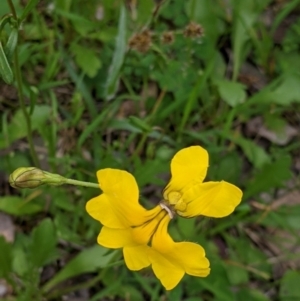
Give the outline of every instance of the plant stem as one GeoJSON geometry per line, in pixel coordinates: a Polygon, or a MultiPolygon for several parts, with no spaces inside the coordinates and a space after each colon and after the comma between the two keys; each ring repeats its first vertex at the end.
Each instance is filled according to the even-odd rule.
{"type": "Polygon", "coordinates": [[[15,8],[13,4],[12,0],[7,0],[9,6],[12,14],[13,14],[14,19],[18,20],[17,19],[17,17],[15,8]]]}
{"type": "Polygon", "coordinates": [[[66,179],[65,185],[66,184],[67,184],[79,186],[90,187],[100,189],[99,184],[90,182],[86,182],[77,180],[70,179],[66,179]]]}
{"type": "MultiPolygon", "coordinates": [[[[26,122],[27,130],[27,137],[30,151],[33,162],[36,167],[40,167],[40,162],[39,162],[37,154],[34,147],[32,136],[31,122],[30,117],[26,109],[24,97],[23,92],[23,88],[21,72],[19,63],[18,52],[18,44],[14,52],[14,68],[17,87],[18,92],[18,96],[21,108],[22,111],[26,122]]],[[[7,0],[9,6],[15,20],[16,20],[17,23],[18,21],[15,8],[13,4],[12,0],[7,0]]]]}

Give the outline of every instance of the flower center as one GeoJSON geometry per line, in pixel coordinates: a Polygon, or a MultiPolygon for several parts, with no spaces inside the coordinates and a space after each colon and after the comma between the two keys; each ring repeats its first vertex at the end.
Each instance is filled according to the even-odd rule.
{"type": "Polygon", "coordinates": [[[171,219],[172,219],[177,211],[182,212],[186,211],[187,205],[182,198],[182,194],[180,192],[176,191],[170,191],[167,196],[167,200],[163,200],[160,204],[161,207],[167,211],[171,219]]]}

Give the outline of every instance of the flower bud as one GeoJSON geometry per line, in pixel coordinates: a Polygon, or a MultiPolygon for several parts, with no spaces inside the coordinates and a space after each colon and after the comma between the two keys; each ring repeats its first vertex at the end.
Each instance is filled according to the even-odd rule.
{"type": "Polygon", "coordinates": [[[65,183],[66,179],[65,178],[61,176],[56,174],[52,174],[41,170],[35,167],[22,167],[17,169],[10,175],[9,180],[10,185],[15,188],[35,188],[47,183],[47,184],[52,185],[61,185],[65,183]]]}

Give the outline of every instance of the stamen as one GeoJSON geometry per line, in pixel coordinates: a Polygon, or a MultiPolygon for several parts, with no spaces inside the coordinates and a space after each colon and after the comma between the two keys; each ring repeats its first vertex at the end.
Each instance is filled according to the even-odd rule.
{"type": "Polygon", "coordinates": [[[171,209],[165,204],[161,202],[160,204],[159,204],[162,209],[166,210],[171,219],[175,216],[174,215],[171,209]]]}

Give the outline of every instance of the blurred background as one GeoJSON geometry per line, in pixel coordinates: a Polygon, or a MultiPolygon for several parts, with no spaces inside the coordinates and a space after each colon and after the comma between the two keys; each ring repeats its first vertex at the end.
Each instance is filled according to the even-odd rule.
{"type": "Polygon", "coordinates": [[[49,300],[96,301],[100,300],[245,301],[295,301],[300,299],[300,24],[300,0],[184,0],[128,0],[2,1],[0,5],[0,70],[2,77],[0,83],[0,300],[49,300]],[[96,170],[107,167],[125,169],[133,173],[139,184],[142,204],[150,209],[162,199],[162,191],[170,177],[170,160],[177,150],[192,145],[201,145],[210,153],[210,165],[207,180],[226,180],[240,187],[244,191],[243,201],[231,216],[221,219],[198,218],[173,220],[169,229],[174,240],[199,242],[205,249],[212,266],[211,274],[207,278],[185,277],[175,289],[169,292],[164,290],[150,269],[139,272],[130,272],[122,261],[122,251],[105,249],[95,243],[101,225],[89,217],[85,210],[86,201],[100,193],[97,189],[66,186],[16,190],[8,185],[8,175],[20,166],[34,166],[78,180],[97,182],[96,170]],[[7,44],[14,30],[14,22],[3,22],[13,6],[21,22],[15,54],[9,59],[7,44]]]}

